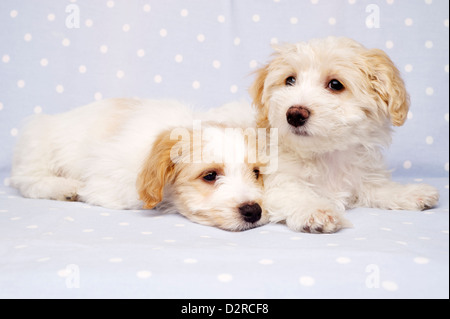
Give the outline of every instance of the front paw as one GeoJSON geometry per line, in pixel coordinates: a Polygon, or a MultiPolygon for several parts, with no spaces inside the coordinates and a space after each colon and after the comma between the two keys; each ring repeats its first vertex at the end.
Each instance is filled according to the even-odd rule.
{"type": "Polygon", "coordinates": [[[407,210],[423,210],[432,208],[438,204],[439,198],[439,194],[438,190],[434,187],[426,184],[409,184],[402,187],[399,192],[394,192],[389,195],[393,197],[391,203],[388,208],[392,209],[407,210]]]}
{"type": "Polygon", "coordinates": [[[320,208],[314,209],[309,213],[299,212],[290,216],[286,219],[286,223],[292,230],[310,233],[333,233],[338,231],[343,228],[352,227],[352,224],[343,217],[343,213],[335,210],[336,209],[323,207],[324,208],[320,208]]]}

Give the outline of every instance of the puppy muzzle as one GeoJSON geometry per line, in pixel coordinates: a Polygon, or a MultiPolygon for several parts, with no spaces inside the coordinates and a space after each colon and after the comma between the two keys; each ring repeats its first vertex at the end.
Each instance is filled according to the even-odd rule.
{"type": "Polygon", "coordinates": [[[300,106],[291,106],[286,113],[286,117],[287,121],[291,126],[296,127],[300,127],[306,124],[310,116],[310,112],[306,107],[300,106]]]}

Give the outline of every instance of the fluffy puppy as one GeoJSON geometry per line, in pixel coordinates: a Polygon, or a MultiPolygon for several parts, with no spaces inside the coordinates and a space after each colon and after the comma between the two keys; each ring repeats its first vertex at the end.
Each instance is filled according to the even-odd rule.
{"type": "Polygon", "coordinates": [[[37,115],[23,129],[15,150],[12,169],[11,182],[25,197],[73,201],[77,200],[113,209],[148,209],[157,208],[167,212],[177,211],[195,222],[234,231],[244,230],[264,224],[269,220],[262,206],[263,181],[259,174],[260,165],[256,155],[255,138],[249,138],[242,129],[228,129],[223,125],[211,122],[203,123],[194,120],[193,111],[176,101],[163,101],[128,99],[112,99],[98,102],[56,115],[37,115]]]}
{"type": "Polygon", "coordinates": [[[264,177],[265,193],[264,204],[273,222],[285,221],[292,230],[316,233],[331,233],[350,225],[343,217],[344,209],[360,206],[399,210],[423,210],[437,205],[439,194],[435,188],[424,184],[401,185],[392,181],[383,161],[382,149],[391,143],[391,125],[400,126],[405,122],[409,106],[409,98],[398,70],[388,56],[380,49],[367,49],[351,39],[330,37],[325,39],[318,39],[305,43],[289,44],[276,47],[272,60],[256,72],[256,79],[249,89],[258,113],[257,118],[258,126],[278,129],[279,141],[278,171],[264,177]]]}

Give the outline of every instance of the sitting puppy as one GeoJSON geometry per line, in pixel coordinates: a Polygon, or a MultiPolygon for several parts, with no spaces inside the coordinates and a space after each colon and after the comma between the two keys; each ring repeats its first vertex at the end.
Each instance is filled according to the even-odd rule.
{"type": "Polygon", "coordinates": [[[349,38],[331,38],[313,40],[308,43],[289,44],[277,47],[272,61],[257,71],[257,77],[250,89],[251,94],[258,113],[257,120],[259,127],[278,128],[279,141],[278,171],[264,177],[265,194],[264,204],[273,222],[285,221],[292,230],[316,233],[331,233],[350,225],[343,217],[344,209],[361,206],[385,209],[423,210],[432,207],[438,203],[439,194],[435,188],[424,184],[401,185],[392,181],[383,161],[382,148],[388,146],[391,140],[391,125],[400,126],[406,121],[409,105],[409,98],[399,72],[387,55],[379,49],[367,49],[349,38]]]}
{"type": "Polygon", "coordinates": [[[158,208],[164,211],[177,211],[195,222],[233,231],[249,229],[268,222],[268,217],[262,207],[263,183],[259,173],[260,167],[257,158],[256,141],[244,136],[243,129],[228,129],[222,124],[208,122],[201,127],[201,122],[195,122],[193,112],[179,102],[127,99],[113,99],[98,102],[57,115],[37,115],[24,128],[15,150],[10,183],[26,197],[61,200],[76,200],[113,209],[125,209],[158,208]]]}

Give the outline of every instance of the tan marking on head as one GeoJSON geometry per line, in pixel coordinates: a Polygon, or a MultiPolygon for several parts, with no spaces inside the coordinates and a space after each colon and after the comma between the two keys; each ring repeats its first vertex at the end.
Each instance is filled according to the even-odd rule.
{"type": "Polygon", "coordinates": [[[365,60],[365,64],[362,69],[364,73],[368,76],[370,82],[373,89],[376,93],[381,103],[385,106],[393,125],[398,126],[403,125],[407,117],[410,102],[409,97],[399,71],[386,53],[378,49],[370,49],[372,50],[367,50],[362,54],[365,60]]]}

